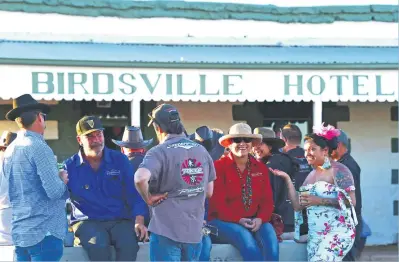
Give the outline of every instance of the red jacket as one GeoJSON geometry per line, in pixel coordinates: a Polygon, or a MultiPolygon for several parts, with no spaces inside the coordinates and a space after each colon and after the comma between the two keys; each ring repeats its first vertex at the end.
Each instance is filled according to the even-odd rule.
{"type": "MultiPolygon", "coordinates": [[[[219,219],[223,221],[237,223],[242,218],[247,218],[256,217],[261,218],[263,222],[269,222],[274,208],[273,197],[272,191],[269,178],[269,172],[266,166],[252,157],[250,159],[252,182],[252,203],[249,210],[245,210],[242,200],[241,183],[233,158],[232,153],[214,162],[216,171],[217,178],[214,182],[214,191],[209,203],[208,220],[219,219]]],[[[244,182],[248,174],[248,170],[245,170],[243,174],[244,182]]]]}

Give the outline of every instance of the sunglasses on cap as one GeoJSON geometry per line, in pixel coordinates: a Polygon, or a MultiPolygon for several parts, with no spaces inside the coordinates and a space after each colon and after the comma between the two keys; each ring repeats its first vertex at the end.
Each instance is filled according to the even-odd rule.
{"type": "Polygon", "coordinates": [[[233,138],[230,140],[234,143],[237,143],[238,144],[242,142],[243,141],[245,143],[251,143],[253,139],[252,138],[240,137],[236,137],[238,138],[233,138]]]}

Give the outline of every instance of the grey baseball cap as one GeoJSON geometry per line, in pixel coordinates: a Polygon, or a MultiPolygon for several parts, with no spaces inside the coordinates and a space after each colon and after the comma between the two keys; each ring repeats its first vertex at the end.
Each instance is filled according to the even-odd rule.
{"type": "Polygon", "coordinates": [[[338,130],[340,130],[340,134],[337,138],[337,141],[342,143],[343,144],[347,147],[349,146],[349,139],[346,133],[341,129],[338,130]]]}

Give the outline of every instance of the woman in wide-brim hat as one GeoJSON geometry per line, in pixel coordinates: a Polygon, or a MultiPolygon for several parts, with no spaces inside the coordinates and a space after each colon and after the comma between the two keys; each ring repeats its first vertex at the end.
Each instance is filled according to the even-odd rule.
{"type": "Polygon", "coordinates": [[[253,134],[251,129],[250,126],[244,123],[239,123],[234,125],[229,129],[229,133],[219,138],[219,143],[224,147],[229,147],[234,141],[238,141],[239,139],[237,138],[243,138],[246,142],[251,143],[252,143],[252,146],[257,145],[262,142],[262,135],[260,134],[253,134]]]}
{"type": "Polygon", "coordinates": [[[214,192],[210,202],[208,216],[209,224],[218,228],[218,234],[216,237],[219,241],[226,242],[236,247],[239,251],[244,261],[279,261],[278,242],[274,228],[270,223],[270,219],[272,215],[273,207],[272,189],[270,184],[268,170],[266,166],[255,159],[250,153],[253,145],[261,144],[262,136],[259,134],[253,134],[250,126],[244,123],[238,123],[231,127],[228,134],[219,139],[219,143],[223,146],[229,148],[229,153],[215,162],[215,167],[217,178],[214,183],[214,192]]]}
{"type": "MultiPolygon", "coordinates": [[[[263,134],[262,144],[261,144],[253,148],[253,153],[258,160],[266,164],[269,168],[274,169],[281,170],[293,177],[297,169],[298,165],[290,156],[281,152],[280,149],[284,147],[285,143],[282,139],[278,138],[273,130],[265,127],[259,127],[254,130],[255,133],[263,134]]],[[[294,211],[292,207],[287,200],[287,195],[288,193],[285,184],[283,180],[273,176],[270,178],[273,189],[274,206],[275,205],[274,213],[275,213],[281,216],[284,223],[284,232],[278,232],[278,236],[280,240],[293,240],[295,228],[294,211]]]]}
{"type": "Polygon", "coordinates": [[[256,134],[260,134],[262,137],[262,143],[259,144],[254,147],[253,153],[254,153],[256,158],[266,160],[274,154],[279,152],[279,149],[283,148],[285,146],[285,142],[281,139],[277,137],[275,133],[272,129],[264,127],[258,127],[254,129],[254,133],[256,134]]]}

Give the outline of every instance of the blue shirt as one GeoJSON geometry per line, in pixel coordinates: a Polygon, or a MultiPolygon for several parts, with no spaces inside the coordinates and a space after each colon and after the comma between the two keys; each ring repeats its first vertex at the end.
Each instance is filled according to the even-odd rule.
{"type": "Polygon", "coordinates": [[[71,223],[83,220],[93,220],[104,221],[122,219],[134,219],[139,215],[146,216],[148,213],[146,204],[137,191],[134,184],[134,172],[133,167],[126,156],[120,152],[106,148],[104,148],[103,155],[99,169],[95,172],[84,159],[80,151],[64,162],[68,172],[69,178],[68,188],[69,188],[72,207],[71,223]]]}
{"type": "Polygon", "coordinates": [[[49,234],[60,239],[64,239],[67,231],[67,222],[65,205],[68,194],[67,188],[58,175],[57,163],[53,152],[44,140],[43,136],[37,133],[29,131],[19,131],[16,138],[5,151],[2,172],[9,180],[9,196],[13,214],[12,223],[12,235],[13,241],[16,246],[25,247],[33,246],[41,241],[49,234]]]}

